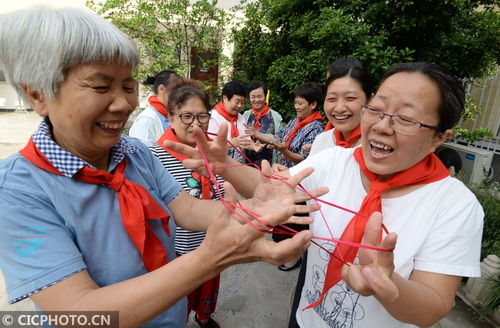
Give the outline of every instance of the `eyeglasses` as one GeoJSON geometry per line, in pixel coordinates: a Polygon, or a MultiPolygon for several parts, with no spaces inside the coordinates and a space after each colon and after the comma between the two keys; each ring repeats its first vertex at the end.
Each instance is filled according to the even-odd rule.
{"type": "Polygon", "coordinates": [[[406,116],[389,114],[384,112],[383,111],[368,105],[362,105],[362,119],[369,123],[374,124],[382,120],[387,116],[390,118],[390,122],[392,127],[396,132],[407,135],[413,135],[417,134],[420,128],[423,127],[435,130],[439,132],[439,127],[425,124],[412,118],[406,116]]]}
{"type": "Polygon", "coordinates": [[[171,113],[172,115],[177,116],[178,116],[183,123],[187,125],[189,125],[193,123],[195,119],[195,117],[200,124],[204,124],[208,123],[211,116],[210,113],[206,113],[194,114],[186,112],[184,112],[179,114],[175,113],[171,113]]]}

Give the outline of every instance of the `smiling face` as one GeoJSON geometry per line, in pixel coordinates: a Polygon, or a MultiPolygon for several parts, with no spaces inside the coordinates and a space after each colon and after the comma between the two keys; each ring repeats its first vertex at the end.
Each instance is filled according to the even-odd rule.
{"type": "Polygon", "coordinates": [[[245,102],[245,96],[238,95],[234,94],[230,99],[225,95],[223,95],[223,103],[225,108],[227,112],[230,116],[237,116],[240,111],[243,107],[245,102]]]}
{"type": "MultiPolygon", "coordinates": [[[[171,126],[179,140],[183,143],[190,146],[196,146],[196,144],[193,133],[193,126],[198,125],[205,133],[208,129],[208,119],[206,123],[200,123],[196,117],[191,124],[187,124],[183,123],[180,117],[176,115],[169,115],[169,121],[171,122],[171,126]]],[[[188,113],[195,115],[208,112],[202,100],[197,96],[192,96],[184,102],[184,104],[175,111],[175,114],[179,114],[188,113]]]]}
{"type": "MultiPolygon", "coordinates": [[[[361,118],[362,141],[363,155],[367,168],[378,175],[383,180],[388,178],[394,174],[405,170],[420,162],[423,158],[433,151],[452,134],[450,129],[441,134],[434,130],[421,127],[416,135],[405,135],[394,131],[391,126],[390,120],[387,116],[372,125],[361,118]]],[[[369,102],[370,106],[391,114],[404,115],[415,119],[423,123],[431,125],[438,125],[438,107],[440,100],[440,95],[436,83],[421,73],[400,72],[391,76],[384,81],[375,95],[369,102]]]]}
{"type": "Polygon", "coordinates": [[[298,96],[296,96],[294,102],[294,107],[297,113],[297,119],[302,120],[308,117],[313,113],[316,106],[316,102],[309,103],[306,99],[298,96]]]}
{"type": "Polygon", "coordinates": [[[324,105],[324,111],[329,121],[334,125],[335,129],[341,131],[345,139],[349,136],[354,129],[360,124],[361,112],[361,106],[366,104],[367,98],[361,87],[360,83],[347,76],[336,79],[329,84],[326,95],[324,105]]]}
{"type": "Polygon", "coordinates": [[[128,118],[137,105],[137,84],[132,75],[132,69],[116,62],[108,63],[100,63],[83,64],[74,66],[69,69],[59,90],[55,97],[50,99],[29,90],[26,92],[34,108],[40,115],[49,117],[53,127],[52,136],[55,142],[60,146],[98,168],[107,169],[110,148],[117,144],[128,118]]]}
{"type": "Polygon", "coordinates": [[[262,87],[260,87],[249,92],[249,96],[250,102],[253,108],[260,112],[266,103],[265,98],[264,91],[262,87]]]}

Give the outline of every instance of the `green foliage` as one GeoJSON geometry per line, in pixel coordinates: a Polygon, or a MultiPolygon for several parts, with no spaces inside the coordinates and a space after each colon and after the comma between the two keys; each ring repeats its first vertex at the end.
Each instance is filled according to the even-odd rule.
{"type": "MultiPolygon", "coordinates": [[[[191,47],[203,50],[210,50],[217,53],[223,61],[222,42],[224,38],[226,22],[229,18],[227,13],[222,9],[216,7],[217,0],[199,0],[195,1],[183,0],[107,0],[103,2],[96,0],[87,0],[87,6],[114,24],[122,30],[131,38],[137,41],[141,62],[137,74],[139,79],[165,69],[172,69],[183,75],[189,75],[191,67],[191,47]]],[[[203,66],[210,66],[209,59],[199,58],[203,66]]]]}
{"type": "Polygon", "coordinates": [[[482,306],[479,309],[479,319],[483,320],[493,311],[500,306],[500,275],[487,275],[485,277],[484,286],[479,295],[478,296],[478,300],[482,306]]]}
{"type": "MultiPolygon", "coordinates": [[[[453,136],[457,138],[463,139],[470,143],[473,143],[483,138],[488,137],[494,137],[494,136],[491,130],[487,128],[477,128],[472,130],[464,128],[457,124],[453,129],[453,136]]],[[[468,96],[466,99],[463,113],[462,114],[461,121],[464,122],[468,120],[472,120],[476,118],[480,114],[484,113],[484,109],[476,105],[472,97],[468,96]]]]}
{"type": "Polygon", "coordinates": [[[307,81],[323,81],[328,63],[339,57],[353,56],[358,58],[375,79],[379,79],[384,71],[395,63],[409,61],[433,61],[444,65],[460,78],[469,79],[482,76],[497,65],[500,57],[500,21],[492,1],[442,0],[421,0],[417,1],[403,0],[342,0],[338,1],[316,0],[262,0],[243,4],[245,19],[234,29],[236,77],[244,81],[263,80],[271,90],[271,105],[287,118],[295,116],[292,105],[293,91],[298,85],[307,81]],[[479,5],[485,5],[485,11],[474,10],[479,5]]]}
{"type": "Polygon", "coordinates": [[[490,254],[500,256],[500,229],[497,228],[500,226],[500,182],[494,182],[487,185],[469,186],[476,196],[483,208],[485,214],[481,252],[481,258],[483,258],[490,254]]]}

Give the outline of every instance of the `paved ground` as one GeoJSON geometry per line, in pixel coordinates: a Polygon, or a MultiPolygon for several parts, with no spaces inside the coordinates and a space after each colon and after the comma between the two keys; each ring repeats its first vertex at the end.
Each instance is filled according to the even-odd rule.
{"type": "MultiPolygon", "coordinates": [[[[218,321],[223,328],[282,328],[286,327],[290,310],[291,298],[298,270],[286,273],[279,271],[276,267],[263,263],[256,263],[235,266],[223,272],[222,276],[219,300],[214,319],[218,321]]],[[[41,119],[36,113],[12,113],[0,112],[0,160],[19,150],[27,141],[41,119]]],[[[457,297],[456,306],[450,315],[432,328],[468,328],[493,327],[474,320],[472,311],[457,297]]],[[[19,310],[33,310],[33,304],[29,299],[12,305],[8,305],[2,277],[0,273],[0,311],[19,310]]],[[[194,323],[189,323],[187,327],[195,327],[194,323]]]]}

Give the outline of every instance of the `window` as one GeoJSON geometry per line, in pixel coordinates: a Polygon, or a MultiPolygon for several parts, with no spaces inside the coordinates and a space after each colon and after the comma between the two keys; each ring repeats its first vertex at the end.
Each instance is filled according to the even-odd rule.
{"type": "Polygon", "coordinates": [[[5,77],[4,72],[0,70],[0,82],[4,82],[6,81],[5,77]]]}

